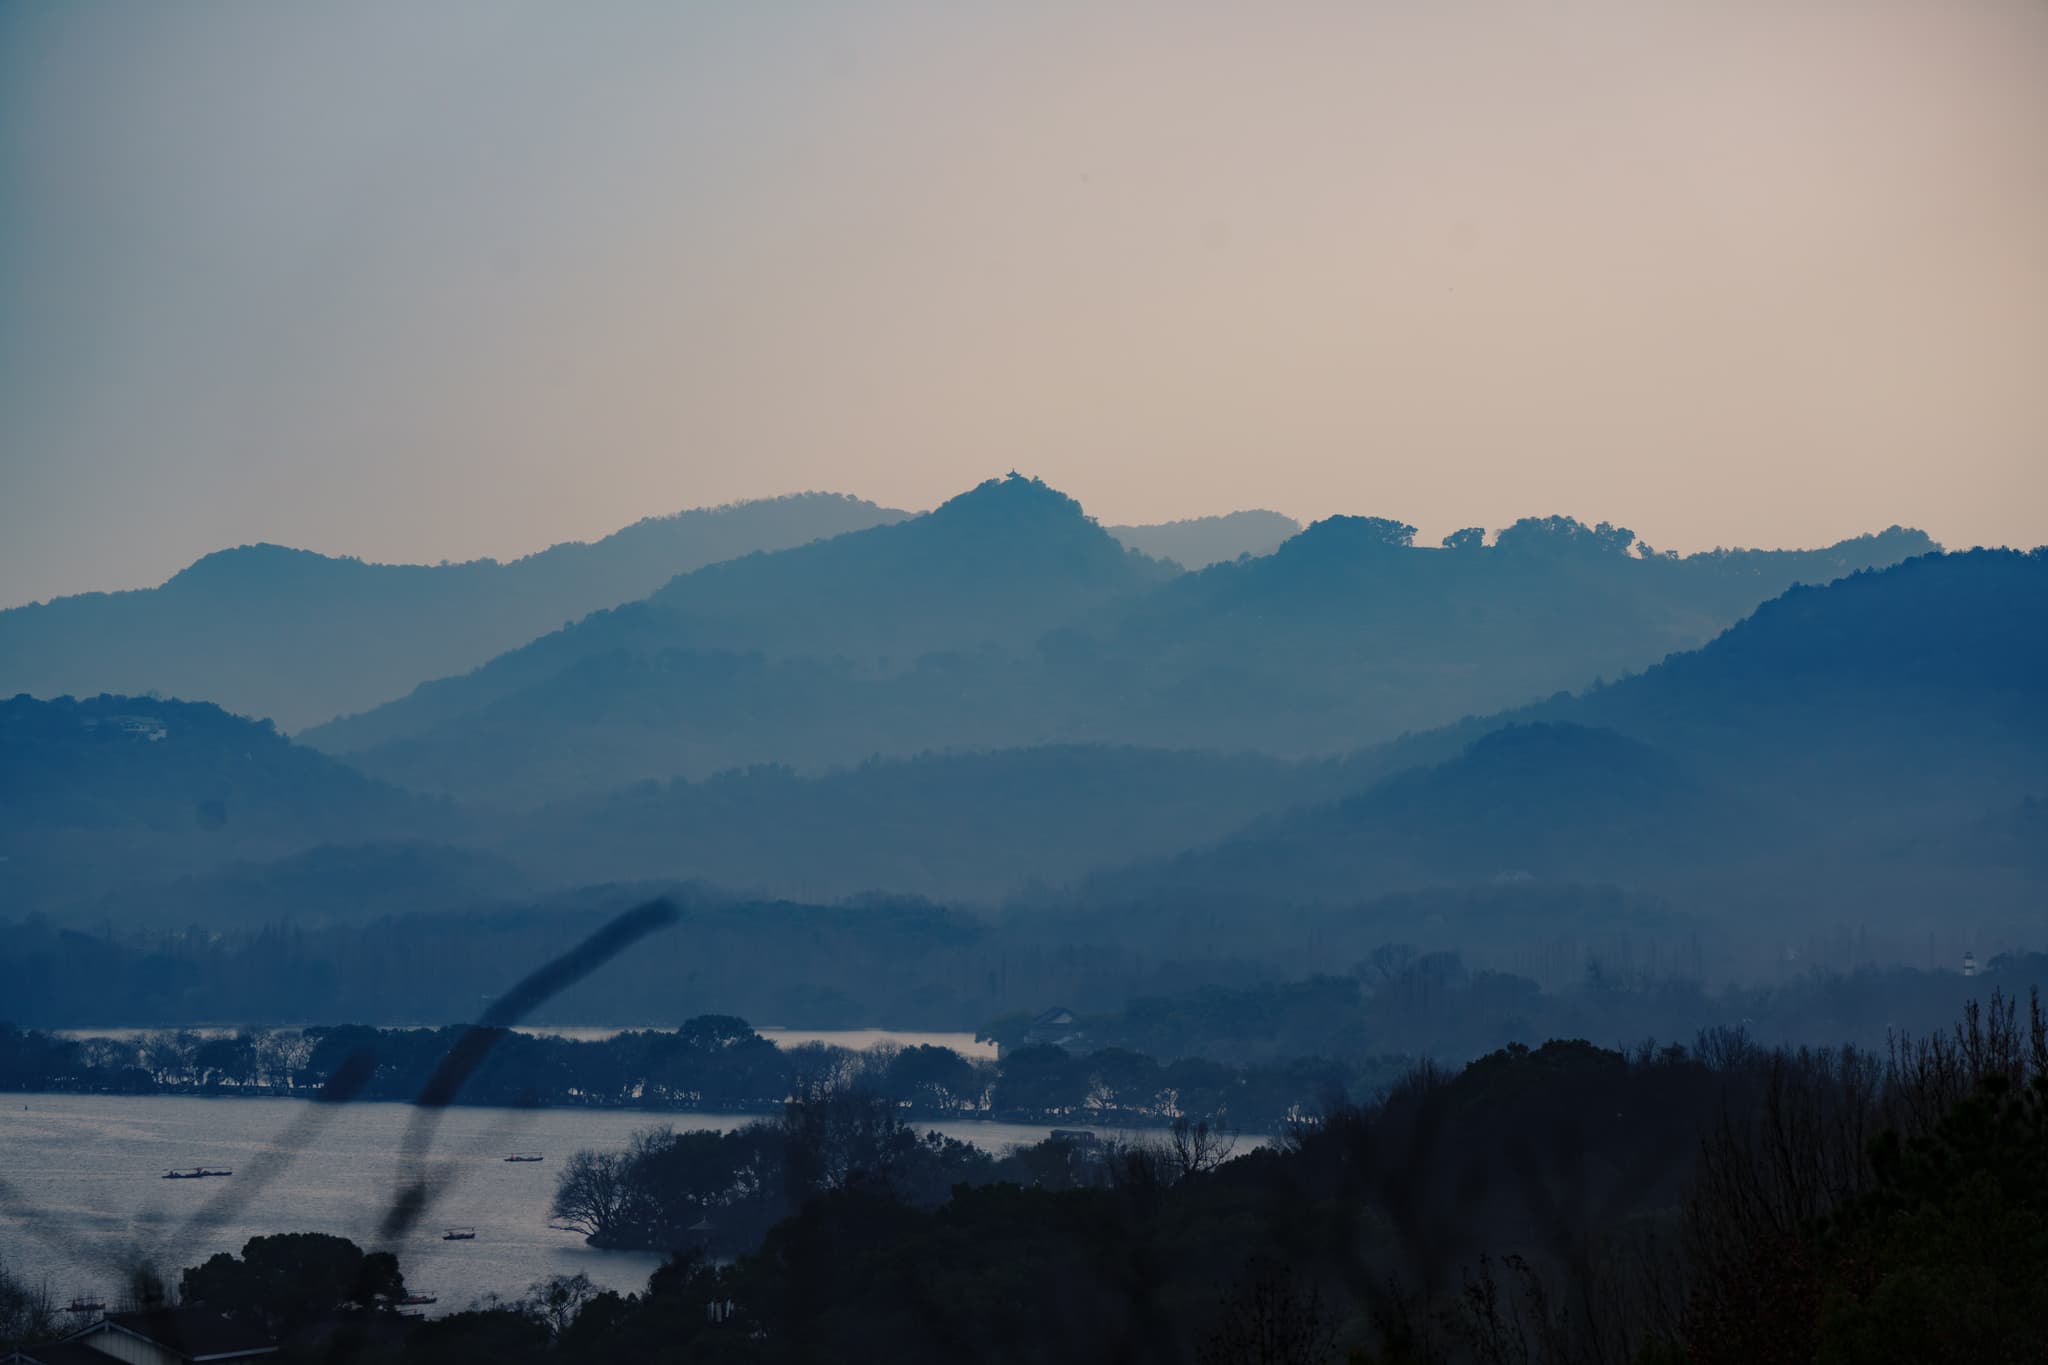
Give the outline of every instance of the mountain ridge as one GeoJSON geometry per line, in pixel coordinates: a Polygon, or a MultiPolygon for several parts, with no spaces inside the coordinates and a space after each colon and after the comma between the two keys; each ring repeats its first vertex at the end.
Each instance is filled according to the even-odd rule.
{"type": "Polygon", "coordinates": [[[765,546],[794,544],[907,515],[842,494],[802,494],[644,519],[595,542],[566,542],[512,561],[485,559],[438,565],[382,564],[262,542],[210,552],[154,588],[74,595],[0,611],[0,696],[24,691],[38,696],[165,693],[202,698],[294,730],[400,697],[420,682],[475,666],[568,620],[645,595],[683,570],[765,546]]]}

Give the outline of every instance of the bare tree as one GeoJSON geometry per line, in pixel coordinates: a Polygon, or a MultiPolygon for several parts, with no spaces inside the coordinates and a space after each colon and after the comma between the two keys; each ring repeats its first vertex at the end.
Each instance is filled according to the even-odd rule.
{"type": "Polygon", "coordinates": [[[558,1339],[565,1333],[582,1309],[598,1292],[597,1287],[581,1272],[571,1276],[559,1275],[530,1284],[523,1306],[534,1316],[547,1324],[551,1333],[558,1339]]]}
{"type": "Polygon", "coordinates": [[[1167,1139],[1166,1151],[1170,1169],[1178,1179],[1215,1168],[1230,1159],[1237,1141],[1237,1133],[1220,1125],[1213,1127],[1205,1120],[1192,1122],[1184,1115],[1175,1119],[1167,1139]]]}
{"type": "Polygon", "coordinates": [[[630,1175],[632,1162],[628,1153],[578,1150],[565,1164],[551,1208],[551,1217],[565,1225],[581,1231],[592,1240],[604,1238],[627,1222],[636,1200],[630,1175]]]}
{"type": "Polygon", "coordinates": [[[32,1341],[53,1335],[57,1326],[58,1310],[47,1280],[31,1284],[15,1276],[0,1263],[0,1341],[32,1341]]]}
{"type": "Polygon", "coordinates": [[[1277,1273],[1260,1273],[1241,1286],[1226,1305],[1221,1320],[1205,1342],[1199,1356],[1202,1365],[1317,1365],[1335,1359],[1335,1337],[1323,1318],[1320,1294],[1313,1290],[1304,1294],[1277,1273]]]}

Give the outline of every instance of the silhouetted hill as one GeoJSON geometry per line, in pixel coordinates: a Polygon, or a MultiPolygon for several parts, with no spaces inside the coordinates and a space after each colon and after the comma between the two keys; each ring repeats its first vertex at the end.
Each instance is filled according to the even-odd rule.
{"type": "Polygon", "coordinates": [[[1414,548],[1411,528],[1374,518],[1329,518],[1272,553],[1184,575],[1123,549],[1061,493],[1016,476],[986,484],[922,517],[782,552],[744,557],[680,577],[644,603],[593,616],[459,678],[438,681],[393,704],[307,732],[303,738],[408,787],[529,804],[648,778],[695,777],[754,763],[785,763],[806,771],[933,749],[1093,743],[1316,756],[1340,753],[1643,666],[1702,639],[1790,581],[1897,558],[1927,541],[1917,532],[1894,531],[1815,552],[1720,552],[1683,559],[1632,552],[1629,532],[1562,519],[1518,523],[1490,547],[1469,536],[1443,549],[1414,548]]]}
{"type": "MultiPolygon", "coordinates": [[[[532,805],[566,796],[595,794],[639,780],[705,776],[758,763],[787,763],[815,773],[887,753],[903,755],[935,748],[992,748],[1026,743],[1050,724],[1053,700],[1010,678],[1010,663],[994,654],[927,655],[906,673],[876,676],[843,659],[773,658],[754,653],[616,647],[579,657],[530,685],[506,688],[506,674],[526,671],[530,658],[521,650],[466,678],[429,688],[391,707],[307,733],[306,741],[339,751],[366,771],[418,789],[504,806],[532,805]],[[442,710],[424,729],[382,737],[395,721],[409,724],[432,707],[442,710]],[[374,741],[361,748],[341,748],[364,737],[374,741]]],[[[565,642],[551,637],[536,647],[551,651],[565,642]]]]}
{"type": "Polygon", "coordinates": [[[82,595],[0,612],[0,691],[39,695],[168,694],[212,701],[240,714],[270,718],[293,730],[403,695],[419,682],[469,668],[593,610],[640,598],[681,572],[752,551],[788,546],[892,521],[904,514],[840,495],[806,494],[647,519],[594,543],[567,543],[510,563],[485,560],[436,566],[372,564],[271,545],[252,545],[208,555],[155,589],[82,595]]]}
{"type": "Polygon", "coordinates": [[[2009,801],[2048,787],[2048,631],[2048,552],[1978,551],[1920,557],[1879,572],[1861,572],[1824,587],[1796,587],[1760,608],[1703,649],[1671,658],[1635,678],[1546,708],[1633,734],[1696,759],[1722,781],[1787,792],[1787,782],[1829,785],[1853,774],[1857,785],[1839,796],[1852,801],[1860,791],[1886,802],[1934,800],[1956,783],[1973,804],[1996,792],[2009,801]]]}
{"type": "Polygon", "coordinates": [[[691,644],[704,647],[829,656],[903,666],[932,651],[1027,647],[1046,631],[1138,594],[1176,574],[1176,569],[1128,549],[1084,513],[1079,503],[1041,482],[1015,474],[985,482],[922,516],[778,553],[746,556],[678,577],[650,598],[650,604],[686,618],[691,644]]]}
{"type": "Polygon", "coordinates": [[[18,695],[0,708],[0,903],[9,911],[78,900],[116,884],[162,879],[238,861],[266,859],[326,842],[395,837],[429,837],[452,829],[455,817],[444,807],[397,790],[283,738],[267,724],[236,717],[212,705],[112,696],[44,701],[18,695]]]}
{"type": "Polygon", "coordinates": [[[1215,745],[1289,754],[1328,752],[1372,744],[1644,668],[1672,652],[1697,645],[1797,581],[1823,583],[1862,568],[1889,564],[1934,547],[1924,534],[1897,528],[1816,551],[1720,551],[1680,558],[1645,552],[1627,530],[1562,518],[1524,519],[1486,545],[1477,530],[1449,537],[1444,548],[1416,548],[1411,527],[1381,518],[1335,517],[1316,523],[1266,557],[1213,566],[1154,592],[1089,642],[1093,664],[1117,680],[1119,737],[1135,742],[1180,746],[1205,733],[1215,745]]]}
{"type": "MultiPolygon", "coordinates": [[[[1815,588],[1795,587],[1707,645],[1616,683],[1443,732],[1458,756],[1389,778],[1353,798],[1261,824],[1203,851],[1097,880],[1094,893],[1352,899],[1407,885],[1513,876],[1616,881],[1728,906],[1796,905],[1814,913],[1891,910],[1962,893],[2008,913],[2039,902],[2042,864],[2013,854],[2013,835],[2039,822],[2030,793],[2048,792],[2048,602],[2048,553],[1976,552],[1926,556],[1815,588]]],[[[1428,752],[1428,736],[1401,747],[1410,757],[1428,752]]]]}
{"type": "Polygon", "coordinates": [[[699,776],[747,763],[789,762],[813,769],[951,745],[981,748],[1058,739],[1059,699],[1023,695],[1036,683],[996,657],[1024,649],[1053,626],[1128,601],[1177,571],[1123,547],[1068,498],[1036,480],[1014,475],[985,483],[919,517],[779,552],[750,555],[679,576],[645,602],[590,616],[457,678],[438,680],[389,705],[309,730],[304,739],[383,773],[411,772],[428,791],[504,791],[508,777],[531,799],[601,789],[646,777],[699,776]]]}
{"type": "Polygon", "coordinates": [[[1260,509],[1155,524],[1108,527],[1110,533],[1125,545],[1158,559],[1169,560],[1186,569],[1196,570],[1245,555],[1264,556],[1302,530],[1300,523],[1282,514],[1260,509]]]}
{"type": "MultiPolygon", "coordinates": [[[[473,728],[489,728],[488,721],[479,722],[525,690],[539,687],[608,658],[642,658],[671,648],[684,627],[674,614],[640,601],[598,611],[496,657],[466,673],[424,682],[402,697],[371,710],[308,728],[296,737],[302,742],[335,754],[361,753],[398,740],[425,736],[437,725],[471,720],[473,728]]],[[[506,740],[517,745],[516,736],[529,730],[523,722],[506,740]]]]}

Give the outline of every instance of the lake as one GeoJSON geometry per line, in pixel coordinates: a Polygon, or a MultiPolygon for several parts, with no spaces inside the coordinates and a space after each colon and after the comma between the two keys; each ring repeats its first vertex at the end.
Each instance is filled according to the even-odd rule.
{"type": "MultiPolygon", "coordinates": [[[[249,1236],[310,1230],[347,1236],[368,1250],[380,1246],[375,1225],[392,1196],[403,1132],[423,1111],[397,1102],[321,1106],[295,1099],[0,1094],[0,1259],[31,1283],[45,1278],[60,1303],[90,1293],[110,1298],[119,1290],[119,1266],[145,1254],[169,1277],[219,1251],[238,1253],[249,1236]],[[227,1193],[247,1199],[247,1205],[214,1226],[192,1226],[192,1215],[227,1193]],[[252,1178],[261,1160],[282,1160],[291,1149],[278,1143],[288,1132],[299,1135],[288,1169],[267,1186],[252,1178]],[[199,1166],[237,1172],[226,1179],[164,1180],[164,1170],[199,1166]]],[[[637,1292],[661,1256],[591,1249],[577,1233],[551,1230],[547,1214],[561,1161],[577,1148],[624,1149],[635,1130],[667,1122],[680,1129],[736,1127],[760,1116],[569,1109],[518,1110],[456,1107],[442,1110],[432,1151],[441,1171],[441,1197],[415,1231],[393,1247],[410,1290],[439,1297],[429,1313],[459,1311],[487,1294],[516,1298],[535,1280],[581,1272],[602,1287],[637,1292]],[[542,1163],[506,1163],[502,1157],[515,1150],[542,1152],[542,1163]],[[474,1226],[474,1241],[443,1241],[445,1227],[474,1226]]],[[[1043,1139],[1050,1128],[974,1121],[920,1124],[995,1152],[1043,1139]]]]}

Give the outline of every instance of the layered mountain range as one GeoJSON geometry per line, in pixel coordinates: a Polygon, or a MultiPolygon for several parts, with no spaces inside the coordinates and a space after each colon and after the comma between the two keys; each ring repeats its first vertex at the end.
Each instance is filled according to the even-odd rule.
{"type": "MultiPolygon", "coordinates": [[[[805,498],[691,515],[515,564],[387,571],[502,601],[489,630],[530,634],[433,677],[437,660],[493,648],[481,626],[435,651],[410,645],[288,707],[210,698],[20,696],[0,709],[0,893],[7,909],[110,918],[337,918],[497,904],[593,882],[686,880],[822,901],[874,890],[988,904],[1342,904],[1417,888],[1598,882],[1676,903],[1834,916],[1859,903],[1902,915],[1934,894],[1968,894],[1987,915],[2037,908],[2047,872],[2033,840],[2048,785],[2048,558],[2039,552],[1940,553],[1922,534],[1897,528],[1816,550],[1657,554],[1620,528],[1549,516],[1418,547],[1413,527],[1382,518],[1332,517],[1279,539],[1270,515],[1107,531],[1056,489],[1011,475],[912,517],[849,499],[805,498]],[[252,714],[307,717],[383,688],[390,699],[286,738],[252,714]]],[[[206,595],[200,566],[159,589],[0,613],[0,660],[15,678],[135,674],[126,691],[181,692],[212,638],[221,668],[287,696],[307,639],[364,617],[388,590],[393,637],[417,642],[464,611],[443,588],[381,588],[387,568],[276,554],[307,572],[206,595]]]]}

